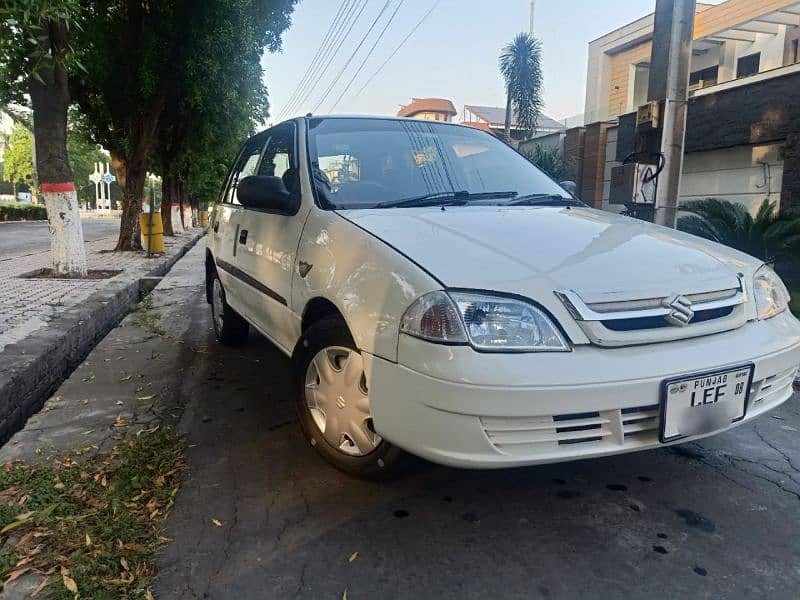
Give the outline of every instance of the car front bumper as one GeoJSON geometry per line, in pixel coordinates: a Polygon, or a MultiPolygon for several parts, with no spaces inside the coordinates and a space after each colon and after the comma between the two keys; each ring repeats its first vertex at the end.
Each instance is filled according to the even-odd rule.
{"type": "Polygon", "coordinates": [[[503,354],[479,353],[465,346],[441,346],[406,336],[399,337],[398,364],[364,354],[375,430],[384,438],[411,453],[440,464],[468,468],[500,468],[590,458],[665,446],[659,442],[659,416],[661,384],[666,379],[751,363],[756,366],[744,420],[717,431],[672,442],[681,443],[713,435],[754,418],[786,401],[793,393],[793,382],[800,364],[800,323],[787,312],[767,321],[751,322],[737,330],[684,341],[621,348],[575,347],[571,353],[503,354]]]}

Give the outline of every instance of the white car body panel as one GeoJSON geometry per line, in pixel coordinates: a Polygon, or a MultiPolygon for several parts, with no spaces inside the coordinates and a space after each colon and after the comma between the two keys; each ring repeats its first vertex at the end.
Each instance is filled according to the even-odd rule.
{"type": "Polygon", "coordinates": [[[315,203],[306,151],[305,120],[297,120],[302,200],[298,214],[284,217],[223,203],[215,213],[208,244],[231,306],[290,356],[302,335],[302,320],[309,303],[321,298],[333,304],[343,317],[363,355],[375,430],[385,439],[417,455],[452,466],[494,468],[606,455],[661,446],[657,433],[662,382],[669,378],[753,363],[755,369],[745,422],[789,398],[800,359],[800,323],[787,311],[772,319],[758,321],[750,287],[761,262],[744,254],[683,233],[589,208],[466,206],[390,209],[324,210],[315,203]],[[468,346],[443,346],[400,334],[400,321],[407,308],[423,294],[449,288],[501,293],[528,299],[542,306],[565,333],[572,351],[560,353],[482,353],[468,346]],[[657,343],[645,332],[625,347],[601,348],[556,294],[571,289],[587,303],[615,302],[714,292],[740,286],[744,281],[746,301],[735,308],[736,322],[727,330],[714,332],[704,323],[693,324],[696,338],[657,343]],[[597,426],[597,436],[560,431],[559,419],[597,426]],[[250,279],[250,283],[220,268],[220,261],[228,262],[250,279]],[[285,300],[282,304],[258,287],[262,285],[285,300]],[[239,245],[239,230],[248,229],[247,243],[239,245]]]}

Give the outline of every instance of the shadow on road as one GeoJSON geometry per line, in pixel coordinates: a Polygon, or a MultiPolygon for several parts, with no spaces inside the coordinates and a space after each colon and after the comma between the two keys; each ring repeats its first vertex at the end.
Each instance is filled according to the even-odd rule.
{"type": "Polygon", "coordinates": [[[228,349],[215,344],[206,318],[194,331],[209,347],[197,376],[187,381],[182,392],[190,400],[181,423],[189,443],[187,477],[167,526],[172,542],[161,556],[158,596],[173,598],[342,598],[346,589],[348,598],[468,598],[795,597],[800,585],[800,495],[800,453],[795,442],[800,423],[796,397],[771,416],[707,442],[604,459],[505,471],[460,471],[422,463],[402,480],[379,484],[360,481],[337,472],[321,460],[303,438],[295,419],[288,359],[256,335],[244,349],[228,349]]]}

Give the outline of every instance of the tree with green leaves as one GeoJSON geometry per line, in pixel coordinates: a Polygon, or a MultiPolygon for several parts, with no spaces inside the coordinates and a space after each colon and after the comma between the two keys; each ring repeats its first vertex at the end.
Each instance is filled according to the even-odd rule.
{"type": "Polygon", "coordinates": [[[79,202],[86,205],[95,200],[95,184],[88,179],[95,169],[95,163],[100,162],[107,163],[109,159],[104,153],[97,149],[97,146],[86,139],[81,132],[70,126],[67,135],[67,146],[70,165],[73,173],[79,202]]]}
{"type": "Polygon", "coordinates": [[[775,204],[765,198],[754,217],[743,204],[712,198],[708,199],[687,202],[680,205],[680,210],[690,214],[679,218],[678,229],[731,247],[771,263],[780,258],[796,261],[800,250],[800,216],[796,214],[779,214],[775,204]]]}
{"type": "MultiPolygon", "coordinates": [[[[80,59],[87,71],[75,73],[71,88],[93,138],[109,149],[123,193],[122,220],[117,250],[141,249],[138,222],[147,171],[153,164],[162,129],[176,125],[175,119],[185,114],[190,132],[201,125],[198,111],[168,110],[170,105],[189,103],[190,109],[202,77],[220,70],[235,70],[244,61],[251,70],[256,65],[261,76],[260,59],[264,49],[278,49],[281,35],[290,23],[289,17],[297,0],[211,0],[200,2],[173,0],[150,2],[143,0],[95,0],[90,3],[84,27],[76,35],[80,59]],[[200,54],[198,46],[207,50],[200,54]],[[194,85],[185,85],[188,78],[194,85]]],[[[218,87],[198,101],[200,106],[210,101],[224,105],[237,90],[218,87]]],[[[160,158],[157,162],[179,160],[184,143],[179,134],[174,140],[177,150],[169,156],[160,158]]]]}
{"type": "Polygon", "coordinates": [[[70,43],[70,35],[81,20],[82,3],[78,0],[4,0],[0,4],[0,104],[14,102],[22,104],[29,98],[33,114],[33,128],[37,177],[47,210],[51,236],[54,274],[61,276],[86,276],[87,266],[78,202],[67,152],[67,111],[70,101],[68,77],[70,71],[80,66],[70,43]]]}
{"type": "Polygon", "coordinates": [[[525,157],[532,163],[556,181],[561,182],[572,178],[572,167],[566,159],[562,150],[556,147],[550,148],[537,144],[531,150],[522,152],[525,157]]]}
{"type": "Polygon", "coordinates": [[[505,120],[505,137],[508,142],[511,138],[510,133],[513,114],[516,113],[517,123],[528,134],[535,133],[543,105],[542,91],[543,81],[541,62],[541,43],[530,34],[520,33],[507,45],[502,50],[500,57],[500,70],[505,82],[507,102],[505,120]]]}
{"type": "Polygon", "coordinates": [[[2,175],[3,179],[12,183],[14,187],[14,195],[16,199],[16,186],[21,183],[32,185],[34,172],[33,161],[33,137],[30,131],[22,125],[18,123],[13,127],[4,156],[3,170],[2,175]]]}

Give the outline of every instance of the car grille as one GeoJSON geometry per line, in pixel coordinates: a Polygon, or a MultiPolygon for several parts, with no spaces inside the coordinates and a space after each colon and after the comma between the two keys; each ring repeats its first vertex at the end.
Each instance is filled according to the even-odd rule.
{"type": "Polygon", "coordinates": [[[746,293],[744,279],[739,277],[739,287],[685,295],[673,298],[667,297],[601,302],[584,302],[580,295],[570,289],[556,293],[591,341],[596,345],[613,347],[678,340],[732,330],[744,325],[746,321],[745,307],[746,293]]]}
{"type": "Polygon", "coordinates": [[[613,444],[617,446],[651,437],[657,439],[659,416],[658,404],[638,407],[595,412],[565,414],[528,418],[482,417],[481,422],[488,438],[499,451],[512,455],[522,455],[557,449],[564,446],[613,444]]]}
{"type": "Polygon", "coordinates": [[[752,386],[750,404],[749,408],[759,408],[784,399],[793,393],[793,383],[798,371],[796,367],[784,371],[756,382],[752,386]]]}
{"type": "MultiPolygon", "coordinates": [[[[506,455],[523,457],[533,454],[548,454],[554,457],[578,454],[585,448],[588,452],[605,450],[617,451],[621,448],[633,448],[657,445],[660,420],[660,408],[658,404],[591,412],[587,412],[531,417],[480,417],[481,426],[489,440],[496,449],[506,455]]],[[[752,383],[748,410],[765,408],[788,398],[793,392],[793,382],[799,368],[791,368],[752,383]]]]}

